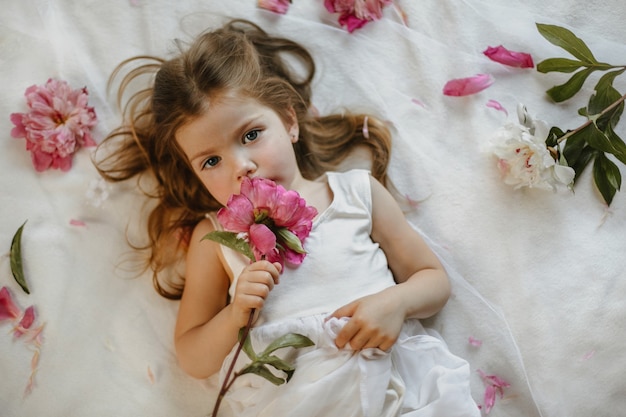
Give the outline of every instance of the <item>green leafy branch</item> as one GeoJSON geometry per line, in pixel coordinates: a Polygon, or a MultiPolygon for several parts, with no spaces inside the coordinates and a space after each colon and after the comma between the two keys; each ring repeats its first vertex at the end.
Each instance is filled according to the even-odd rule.
{"type": "MultiPolygon", "coordinates": [[[[288,333],[274,340],[259,355],[255,352],[248,336],[250,331],[255,310],[250,311],[247,325],[240,329],[238,337],[239,343],[226,374],[211,416],[216,417],[223,399],[237,377],[246,374],[255,374],[264,378],[276,385],[280,385],[289,381],[295,372],[295,367],[272,353],[277,350],[289,347],[297,349],[314,345],[313,341],[303,335],[295,333],[288,333]],[[237,372],[233,372],[236,361],[241,351],[245,352],[252,362],[237,372]],[[274,374],[269,367],[283,372],[285,376],[281,377],[274,374]]],[[[211,240],[230,248],[246,256],[252,261],[257,260],[249,243],[235,232],[215,230],[204,236],[202,240],[211,240]]],[[[281,236],[288,246],[295,250],[304,250],[298,237],[284,227],[275,232],[281,236]]]]}
{"type": "Polygon", "coordinates": [[[254,350],[248,335],[250,328],[250,323],[239,331],[239,344],[229,368],[226,374],[224,382],[220,391],[213,411],[212,416],[216,417],[221,403],[225,395],[236,379],[238,377],[245,374],[255,374],[264,378],[276,385],[280,385],[289,381],[295,372],[295,367],[279,357],[273,354],[277,350],[284,348],[291,347],[296,349],[315,345],[312,340],[303,335],[295,333],[288,333],[274,340],[258,355],[254,350]],[[238,356],[242,350],[253,361],[234,374],[230,377],[238,356]],[[268,366],[270,366],[284,373],[284,377],[278,376],[273,373],[268,366]]]}
{"type": "Polygon", "coordinates": [[[572,32],[562,27],[538,23],[537,27],[540,34],[551,43],[570,53],[576,59],[562,58],[550,58],[538,63],[537,70],[542,73],[554,72],[575,73],[565,83],[550,88],[547,92],[551,99],[558,103],[570,99],[580,91],[588,77],[595,71],[608,71],[598,81],[586,107],[580,108],[577,113],[588,120],[577,128],[566,132],[553,126],[545,143],[553,152],[559,144],[565,141],[562,156],[575,171],[575,183],[588,165],[593,161],[593,174],[594,182],[606,203],[610,205],[616,192],[620,190],[622,178],[619,168],[607,155],[612,155],[620,162],[626,165],[626,143],[614,132],[623,112],[626,95],[619,92],[613,85],[615,78],[626,71],[626,65],[613,65],[598,61],[585,43],[572,32]]]}

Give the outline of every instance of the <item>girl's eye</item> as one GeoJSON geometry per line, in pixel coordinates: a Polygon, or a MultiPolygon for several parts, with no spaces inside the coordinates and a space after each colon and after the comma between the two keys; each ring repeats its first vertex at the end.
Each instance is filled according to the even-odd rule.
{"type": "Polygon", "coordinates": [[[208,168],[214,167],[215,166],[220,162],[221,158],[216,156],[213,156],[204,161],[203,165],[202,166],[203,169],[208,168]]]}
{"type": "Polygon", "coordinates": [[[259,130],[251,130],[244,135],[244,143],[252,142],[253,141],[257,139],[259,134],[259,130]]]}

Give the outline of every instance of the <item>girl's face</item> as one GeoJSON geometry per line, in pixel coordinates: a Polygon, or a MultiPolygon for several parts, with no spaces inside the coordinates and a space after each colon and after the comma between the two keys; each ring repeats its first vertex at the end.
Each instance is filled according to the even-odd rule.
{"type": "Polygon", "coordinates": [[[226,93],[211,101],[207,110],[202,115],[181,127],[176,133],[176,140],[189,160],[194,171],[211,195],[224,206],[231,195],[240,193],[240,183],[245,176],[269,178],[287,189],[294,189],[302,178],[298,168],[292,144],[298,140],[298,125],[293,112],[293,122],[286,123],[270,108],[261,104],[257,100],[234,93],[226,93]]]}

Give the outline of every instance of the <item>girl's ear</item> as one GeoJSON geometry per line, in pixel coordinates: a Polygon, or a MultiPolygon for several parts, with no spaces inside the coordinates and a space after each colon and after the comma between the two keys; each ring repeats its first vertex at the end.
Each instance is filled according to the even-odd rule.
{"type": "Polygon", "coordinates": [[[296,113],[292,106],[288,110],[288,116],[289,120],[286,126],[292,143],[296,143],[299,138],[299,126],[296,113]]]}

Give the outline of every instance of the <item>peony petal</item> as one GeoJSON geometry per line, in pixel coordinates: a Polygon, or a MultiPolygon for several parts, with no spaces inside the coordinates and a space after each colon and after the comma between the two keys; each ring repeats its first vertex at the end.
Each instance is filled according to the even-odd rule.
{"type": "Polygon", "coordinates": [[[7,287],[3,287],[0,291],[0,321],[7,319],[15,320],[21,313],[21,311],[14,302],[10,293],[7,287]]]}
{"type": "Polygon", "coordinates": [[[498,101],[490,99],[486,104],[486,106],[503,112],[508,116],[508,112],[498,101]]]}
{"type": "Polygon", "coordinates": [[[478,347],[479,347],[482,345],[482,341],[474,338],[475,337],[470,336],[468,339],[468,343],[473,346],[478,347]]]}
{"type": "Polygon", "coordinates": [[[290,5],[290,0],[258,0],[258,7],[277,13],[281,14],[285,14],[288,10],[290,5]]]}
{"type": "Polygon", "coordinates": [[[253,224],[250,228],[250,235],[249,233],[250,242],[253,246],[260,254],[264,256],[270,253],[276,246],[276,236],[266,225],[262,224],[253,224]]]}
{"type": "Polygon", "coordinates": [[[485,74],[478,74],[471,77],[455,79],[448,81],[443,88],[443,94],[449,96],[465,96],[477,93],[487,88],[493,84],[494,79],[491,75],[485,74]]]}
{"type": "Polygon", "coordinates": [[[509,66],[520,68],[534,68],[534,63],[531,55],[527,53],[511,51],[500,45],[496,47],[489,47],[482,53],[493,61],[509,66]]]}

